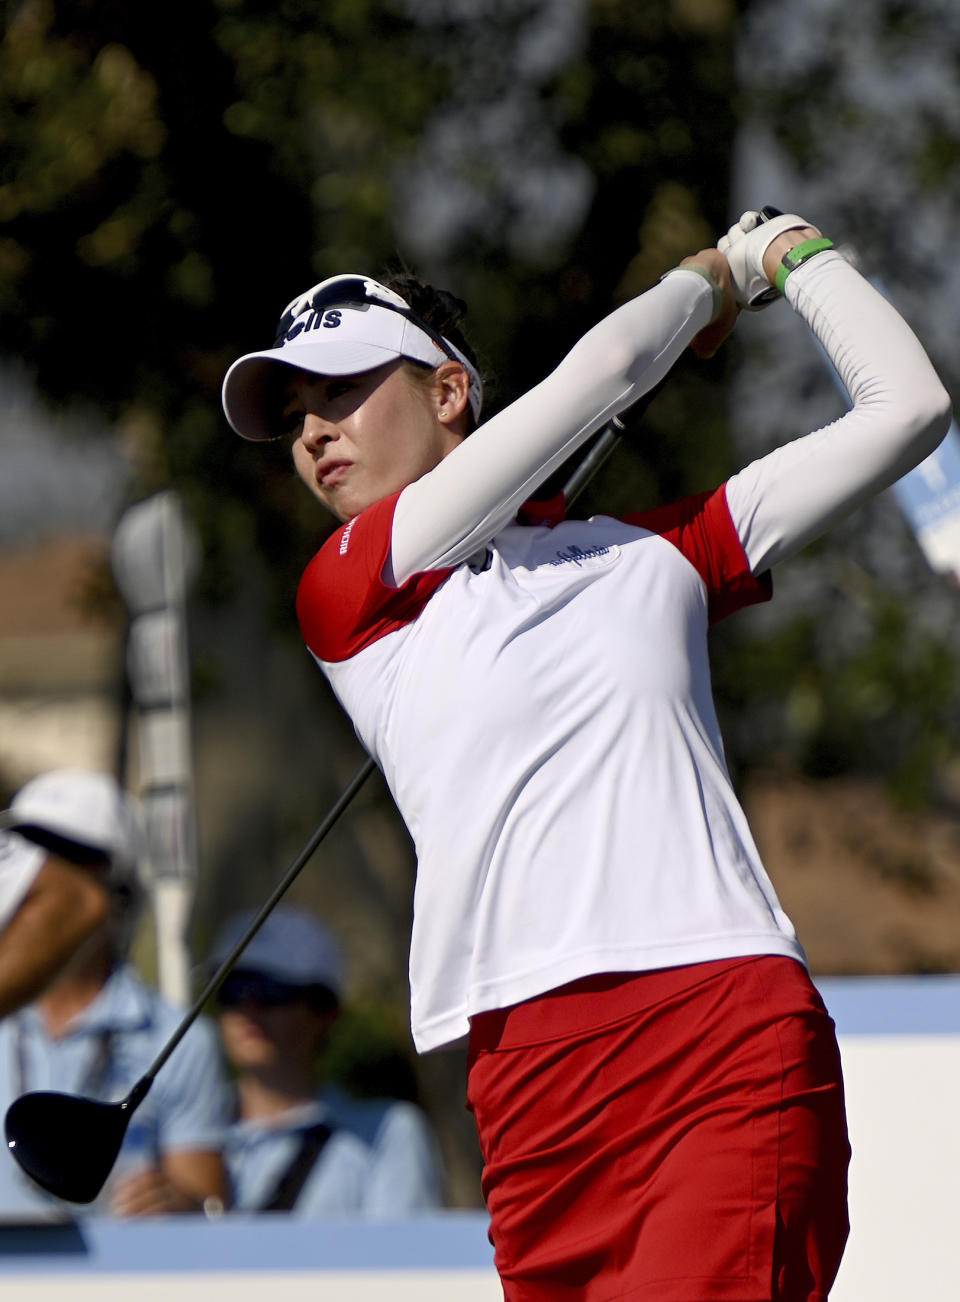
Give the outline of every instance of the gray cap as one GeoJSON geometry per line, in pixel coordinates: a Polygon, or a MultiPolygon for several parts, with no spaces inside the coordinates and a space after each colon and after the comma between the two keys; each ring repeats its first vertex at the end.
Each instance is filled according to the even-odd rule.
{"type": "MultiPolygon", "coordinates": [[[[286,983],[300,986],[323,985],[340,1000],[343,986],[342,965],[338,946],[331,933],[310,914],[294,907],[280,905],[270,914],[234,964],[237,970],[260,973],[286,983]]],[[[256,911],[250,909],[231,918],[217,935],[210,956],[211,965],[217,966],[224,960],[252,922],[256,911]]]]}

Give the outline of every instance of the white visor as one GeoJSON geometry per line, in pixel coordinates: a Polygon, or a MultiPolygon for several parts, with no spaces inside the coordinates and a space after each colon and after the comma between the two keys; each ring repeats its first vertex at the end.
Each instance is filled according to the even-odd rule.
{"type": "MultiPolygon", "coordinates": [[[[318,312],[310,309],[297,316],[277,346],[241,357],[227,370],[222,389],[223,410],[233,430],[248,440],[276,439],[282,432],[279,423],[281,367],[300,369],[319,375],[341,376],[364,373],[402,357],[436,368],[450,357],[413,321],[399,311],[372,303],[335,305],[318,312]]],[[[470,378],[469,400],[475,423],[479,418],[483,390],[478,373],[461,351],[445,339],[452,355],[465,366],[470,378]]]]}

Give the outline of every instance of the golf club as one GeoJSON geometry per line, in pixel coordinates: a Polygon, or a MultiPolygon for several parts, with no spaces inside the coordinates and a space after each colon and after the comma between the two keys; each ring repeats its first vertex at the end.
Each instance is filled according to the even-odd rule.
{"type": "MultiPolygon", "coordinates": [[[[19,1165],[42,1189],[66,1201],[81,1204],[91,1203],[101,1191],[119,1154],[130,1119],[148,1092],[155,1077],[233,967],[237,959],[375,768],[374,761],[369,756],[285,873],[235,946],[220,964],[163,1048],[123,1100],[107,1102],[51,1091],[34,1091],[17,1098],[7,1110],[5,1121],[6,1146],[19,1165]]],[[[602,431],[565,485],[563,493],[568,504],[574,500],[612,452],[625,428],[621,417],[614,418],[602,431]]],[[[657,389],[650,391],[633,409],[634,414],[646,409],[657,389]]]]}

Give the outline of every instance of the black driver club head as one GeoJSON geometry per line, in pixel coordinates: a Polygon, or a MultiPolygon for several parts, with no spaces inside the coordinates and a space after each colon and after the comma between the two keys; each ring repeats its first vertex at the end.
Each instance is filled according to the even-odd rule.
{"type": "Polygon", "coordinates": [[[129,1099],[112,1104],[55,1092],[40,1091],[24,1094],[12,1103],[6,1113],[5,1132],[8,1149],[21,1168],[42,1188],[61,1199],[80,1204],[92,1203],[104,1186],[120,1150],[133,1110],[129,1099]]]}

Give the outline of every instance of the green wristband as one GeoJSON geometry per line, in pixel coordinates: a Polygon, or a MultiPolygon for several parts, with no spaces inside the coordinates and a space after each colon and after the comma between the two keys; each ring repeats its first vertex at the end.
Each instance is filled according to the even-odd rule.
{"type": "Polygon", "coordinates": [[[702,265],[693,263],[688,263],[672,268],[661,277],[661,281],[674,271],[692,271],[704,278],[711,288],[713,299],[713,305],[710,323],[717,319],[723,306],[723,291],[710,271],[702,265]]]}
{"type": "Polygon", "coordinates": [[[789,274],[818,253],[834,248],[833,241],[826,237],[817,237],[799,243],[791,248],[784,254],[776,274],[775,282],[777,290],[783,295],[786,280],[789,274]]]}

